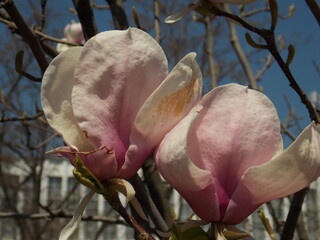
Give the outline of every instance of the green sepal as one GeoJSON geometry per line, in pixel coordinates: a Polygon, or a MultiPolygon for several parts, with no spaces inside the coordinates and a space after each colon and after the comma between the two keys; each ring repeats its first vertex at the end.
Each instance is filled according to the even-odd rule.
{"type": "Polygon", "coordinates": [[[22,50],[18,52],[15,57],[15,71],[20,74],[22,73],[22,67],[23,63],[24,51],[22,50]]]}
{"type": "Polygon", "coordinates": [[[79,156],[77,154],[76,157],[74,160],[74,166],[73,173],[75,178],[82,184],[99,194],[105,194],[105,189],[100,181],[84,166],[83,162],[79,156]]]}
{"type": "Polygon", "coordinates": [[[180,223],[178,224],[174,224],[171,229],[171,235],[170,240],[186,240],[184,239],[193,240],[208,240],[209,238],[208,234],[199,226],[193,228],[187,229],[188,230],[182,232],[181,227],[183,224],[184,223],[180,223]]]}

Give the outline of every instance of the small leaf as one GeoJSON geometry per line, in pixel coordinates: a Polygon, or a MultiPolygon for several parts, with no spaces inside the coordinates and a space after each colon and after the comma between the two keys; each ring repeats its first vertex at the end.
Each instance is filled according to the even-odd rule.
{"type": "Polygon", "coordinates": [[[22,70],[23,60],[24,55],[24,51],[23,50],[19,51],[16,55],[15,60],[15,69],[17,73],[21,74],[22,70]]]}
{"type": "Polygon", "coordinates": [[[290,44],[288,47],[288,56],[286,61],[286,65],[290,65],[295,55],[295,47],[294,49],[293,45],[290,44]]]}
{"type": "Polygon", "coordinates": [[[252,38],[250,34],[248,33],[246,33],[245,36],[246,39],[249,45],[250,45],[254,48],[265,49],[266,47],[266,45],[257,44],[252,38]]]}
{"type": "Polygon", "coordinates": [[[74,161],[74,166],[73,173],[75,178],[82,184],[86,186],[96,192],[96,193],[103,194],[105,193],[105,190],[101,182],[85,167],[81,159],[77,154],[76,157],[74,161]]]}

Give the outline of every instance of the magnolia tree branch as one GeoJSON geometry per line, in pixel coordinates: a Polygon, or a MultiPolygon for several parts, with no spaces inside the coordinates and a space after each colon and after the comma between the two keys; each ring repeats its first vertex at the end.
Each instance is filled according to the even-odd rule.
{"type": "Polygon", "coordinates": [[[317,21],[320,26],[320,8],[316,0],[305,0],[305,1],[313,15],[317,21]]]}
{"type": "Polygon", "coordinates": [[[160,32],[160,5],[159,0],[154,0],[153,9],[154,7],[154,26],[155,36],[155,40],[160,44],[161,39],[160,32]]]}
{"type": "MultiPolygon", "coordinates": [[[[38,38],[40,38],[40,43],[43,49],[49,56],[53,58],[57,56],[58,54],[57,50],[53,47],[42,40],[49,40],[54,42],[58,42],[71,45],[75,45],[75,44],[70,42],[55,38],[44,33],[38,30],[34,29],[30,29],[33,33],[33,34],[37,35],[38,38]]],[[[14,31],[14,33],[18,34],[21,36],[22,36],[20,32],[15,23],[9,20],[4,16],[2,12],[0,12],[0,22],[1,22],[7,25],[8,28],[14,31]]]]}
{"type": "Polygon", "coordinates": [[[295,227],[296,227],[299,217],[304,199],[309,189],[310,188],[305,188],[294,194],[291,203],[288,215],[285,224],[283,231],[281,235],[281,240],[289,240],[293,239],[295,227]]]}
{"type": "Polygon", "coordinates": [[[262,77],[263,75],[266,71],[267,70],[269,69],[274,61],[271,54],[269,52],[269,54],[265,59],[265,63],[262,69],[259,70],[255,77],[255,81],[259,81],[262,77]]]}
{"type": "MultiPolygon", "coordinates": [[[[245,54],[244,53],[240,44],[236,30],[235,24],[229,19],[227,20],[230,32],[230,41],[233,48],[244,71],[249,83],[249,87],[253,89],[257,89],[256,79],[255,79],[254,75],[250,66],[250,64],[245,54]]],[[[225,4],[225,7],[228,12],[232,11],[231,10],[228,4],[225,4]]]]}
{"type": "Polygon", "coordinates": [[[36,59],[43,73],[45,71],[48,66],[48,62],[45,55],[42,47],[39,40],[28,26],[22,17],[15,5],[13,1],[14,0],[8,0],[4,1],[0,1],[1,5],[6,11],[18,29],[20,34],[23,38],[28,44],[36,59]]]}
{"type": "Polygon", "coordinates": [[[78,16],[79,20],[81,24],[85,40],[87,40],[96,35],[98,32],[92,9],[90,4],[90,0],[73,0],[73,3],[76,9],[78,16]]]}
{"type": "Polygon", "coordinates": [[[209,64],[209,69],[211,81],[211,87],[214,88],[217,86],[218,78],[218,67],[215,62],[214,55],[214,41],[212,35],[213,35],[212,30],[211,18],[208,15],[204,20],[206,32],[205,47],[205,52],[207,56],[209,64]]]}
{"type": "Polygon", "coordinates": [[[155,240],[152,235],[145,230],[133,217],[129,215],[127,211],[123,206],[116,192],[112,192],[110,193],[108,192],[104,195],[103,195],[105,199],[115,211],[119,213],[121,217],[125,220],[125,222],[129,225],[138,233],[139,239],[144,240],[155,240]]]}
{"type": "Polygon", "coordinates": [[[0,118],[0,122],[5,122],[22,121],[26,121],[35,120],[39,119],[39,117],[43,116],[43,112],[39,113],[38,113],[32,116],[27,116],[13,117],[9,117],[7,118],[3,116],[0,118]]]}
{"type": "Polygon", "coordinates": [[[129,180],[136,192],[136,197],[140,203],[144,203],[142,205],[143,210],[149,215],[157,229],[161,231],[166,232],[169,228],[167,224],[161,215],[159,211],[148,193],[148,192],[145,186],[138,175],[136,175],[130,179],[129,180]]]}
{"type": "MultiPolygon", "coordinates": [[[[72,218],[74,214],[65,213],[64,211],[58,210],[60,211],[52,211],[49,213],[37,213],[29,214],[25,213],[7,212],[0,212],[0,218],[4,219],[5,218],[14,218],[25,219],[36,220],[43,219],[52,220],[56,218],[72,218]]],[[[118,219],[99,216],[84,216],[80,219],[83,221],[102,222],[112,224],[120,224],[125,226],[129,226],[128,225],[125,221],[118,219]]]]}
{"type": "Polygon", "coordinates": [[[40,23],[39,30],[42,31],[45,26],[45,20],[46,20],[45,16],[45,12],[47,1],[48,0],[41,0],[41,8],[40,19],[40,23]]]}
{"type": "Polygon", "coordinates": [[[115,28],[115,29],[120,30],[125,30],[130,27],[129,26],[126,14],[122,6],[122,0],[106,0],[109,4],[115,28]]]}

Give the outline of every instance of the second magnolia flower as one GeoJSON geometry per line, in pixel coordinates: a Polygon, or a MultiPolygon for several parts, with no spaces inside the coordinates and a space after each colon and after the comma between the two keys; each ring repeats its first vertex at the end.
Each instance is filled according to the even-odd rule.
{"type": "Polygon", "coordinates": [[[151,155],[166,133],[181,120],[200,99],[202,88],[202,76],[195,59],[195,53],[191,53],[184,57],[169,74],[167,60],[159,44],[145,32],[134,28],[123,31],[109,31],[98,34],[85,43],[84,47],[73,47],[58,55],[50,64],[44,75],[41,92],[41,98],[43,109],[49,124],[61,134],[67,146],[54,149],[51,153],[69,158],[72,163],[76,155],[80,156],[86,167],[101,181],[113,178],[129,178],[133,176],[147,158],[151,155]]]}
{"type": "Polygon", "coordinates": [[[232,225],[240,223],[257,208],[264,203],[296,192],[307,186],[320,176],[320,126],[312,122],[284,152],[280,128],[280,122],[275,108],[271,101],[262,93],[237,84],[228,84],[214,89],[202,98],[198,105],[194,107],[187,116],[170,131],[161,143],[156,153],[157,168],[165,179],[183,196],[197,215],[204,220],[232,225]]]}

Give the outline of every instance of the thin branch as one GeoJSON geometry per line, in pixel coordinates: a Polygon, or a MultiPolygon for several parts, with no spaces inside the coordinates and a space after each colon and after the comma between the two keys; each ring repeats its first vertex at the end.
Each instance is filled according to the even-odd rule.
{"type": "MultiPolygon", "coordinates": [[[[249,86],[253,89],[257,89],[257,88],[256,80],[253,74],[252,69],[248,60],[242,49],[241,45],[240,44],[236,30],[235,24],[230,20],[228,18],[228,24],[230,32],[230,40],[231,44],[235,51],[239,61],[244,71],[249,83],[249,86]]],[[[232,11],[228,4],[225,4],[225,7],[228,12],[232,11]]]]}
{"type": "Polygon", "coordinates": [[[32,116],[26,116],[14,117],[6,118],[3,116],[1,117],[0,122],[6,122],[21,121],[25,121],[36,120],[40,117],[43,116],[43,112],[36,114],[32,116]]]}
{"type": "MultiPolygon", "coordinates": [[[[38,30],[34,30],[30,29],[32,31],[34,31],[34,35],[35,34],[46,40],[62,43],[70,45],[76,45],[76,44],[58,39],[45,34],[42,32],[38,30]]],[[[46,53],[53,58],[58,55],[58,53],[55,48],[54,48],[50,45],[46,43],[43,40],[39,39],[41,40],[40,43],[46,53]]],[[[1,22],[7,25],[8,28],[13,30],[16,33],[20,35],[21,35],[18,28],[16,26],[12,21],[8,20],[1,14],[0,15],[0,22],[1,22]]]]}
{"type": "MultiPolygon", "coordinates": [[[[33,220],[44,219],[48,219],[52,220],[56,218],[72,218],[73,214],[66,213],[60,210],[58,211],[52,211],[49,213],[35,213],[31,214],[21,213],[10,212],[0,213],[0,218],[11,218],[28,219],[33,220]]],[[[123,225],[128,226],[128,224],[122,220],[114,218],[111,218],[99,216],[84,216],[80,219],[83,221],[87,221],[102,222],[113,224],[119,224],[123,225]]]]}
{"type": "Polygon", "coordinates": [[[290,207],[289,211],[284,227],[283,231],[281,235],[281,240],[289,240],[293,239],[295,227],[296,227],[297,223],[302,207],[303,202],[306,195],[309,190],[309,187],[307,187],[294,194],[293,197],[290,207]]]}
{"type": "Polygon", "coordinates": [[[265,71],[268,70],[274,61],[271,54],[269,53],[270,54],[266,57],[264,66],[263,67],[261,70],[259,70],[255,77],[255,81],[259,81],[262,77],[265,71]]]}
{"type": "Polygon", "coordinates": [[[133,217],[129,215],[126,209],[125,209],[120,201],[119,197],[116,192],[110,192],[106,191],[108,192],[102,196],[105,198],[105,199],[115,211],[119,213],[120,215],[125,221],[127,223],[139,234],[140,239],[149,240],[155,240],[152,235],[145,230],[133,217]]]}
{"type": "Polygon", "coordinates": [[[317,21],[320,26],[320,10],[319,6],[316,1],[317,0],[305,0],[305,1],[313,15],[317,21]]]}
{"type": "Polygon", "coordinates": [[[126,14],[122,6],[122,0],[106,0],[109,4],[113,20],[115,28],[115,29],[120,30],[124,30],[130,27],[129,26],[127,19],[126,14]]]}
{"type": "Polygon", "coordinates": [[[218,78],[218,68],[215,62],[214,55],[214,41],[212,35],[213,35],[212,31],[211,18],[208,16],[206,16],[204,21],[205,25],[206,34],[205,45],[205,52],[207,56],[209,64],[209,68],[211,83],[211,87],[214,88],[217,86],[218,78]]]}
{"type": "Polygon", "coordinates": [[[40,19],[40,23],[39,30],[42,31],[45,26],[45,10],[47,2],[47,0],[41,0],[41,8],[40,19]]]}
{"type": "Polygon", "coordinates": [[[159,44],[161,40],[160,33],[160,5],[159,0],[154,0],[154,6],[153,4],[154,14],[154,27],[155,35],[155,39],[159,44]]]}
{"type": "Polygon", "coordinates": [[[8,0],[1,4],[1,5],[6,11],[19,30],[20,33],[23,38],[28,44],[34,55],[43,73],[45,71],[48,66],[48,62],[45,55],[39,40],[25,22],[24,20],[20,14],[13,1],[14,0],[8,0]]]}
{"type": "Polygon", "coordinates": [[[157,229],[164,232],[168,230],[169,228],[165,221],[164,220],[161,215],[150,196],[149,195],[147,190],[145,186],[141,181],[140,176],[136,175],[129,180],[136,192],[136,196],[139,202],[144,204],[142,206],[143,210],[149,214],[153,222],[157,229]]]}

